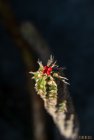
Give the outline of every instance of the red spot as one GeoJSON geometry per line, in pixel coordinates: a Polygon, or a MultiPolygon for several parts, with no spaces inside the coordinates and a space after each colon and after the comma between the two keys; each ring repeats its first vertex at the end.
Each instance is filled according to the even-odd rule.
{"type": "Polygon", "coordinates": [[[44,74],[50,75],[52,70],[52,67],[44,66],[43,73],[44,74]]]}

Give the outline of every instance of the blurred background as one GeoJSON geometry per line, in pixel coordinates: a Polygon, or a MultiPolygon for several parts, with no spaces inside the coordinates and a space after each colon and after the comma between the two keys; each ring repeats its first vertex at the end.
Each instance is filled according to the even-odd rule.
{"type": "Polygon", "coordinates": [[[80,124],[80,135],[90,136],[94,136],[94,72],[94,18],[94,1],[92,0],[44,0],[0,0],[0,140],[46,140],[51,139],[56,140],[60,140],[61,138],[51,118],[45,111],[43,108],[43,104],[39,97],[37,97],[33,90],[33,84],[28,73],[31,70],[36,70],[37,66],[36,62],[39,57],[42,60],[45,65],[50,54],[54,54],[55,58],[60,66],[66,67],[65,73],[71,83],[70,88],[70,93],[72,97],[76,112],[78,116],[80,124]]]}

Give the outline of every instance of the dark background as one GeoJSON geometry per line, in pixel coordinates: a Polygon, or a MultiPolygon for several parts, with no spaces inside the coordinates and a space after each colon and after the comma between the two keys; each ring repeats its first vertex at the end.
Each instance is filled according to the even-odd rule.
{"type": "MultiPolygon", "coordinates": [[[[57,60],[60,66],[64,66],[68,69],[65,72],[71,83],[70,89],[73,100],[80,123],[81,129],[80,131],[81,135],[89,135],[93,136],[94,134],[94,86],[94,43],[94,1],[92,0],[34,0],[13,0],[10,2],[17,21],[21,22],[25,21],[29,21],[33,23],[38,30],[49,45],[57,60]]],[[[30,126],[24,121],[26,117],[30,115],[24,115],[29,112],[25,106],[29,106],[29,103],[25,104],[25,100],[27,100],[26,89],[23,87],[26,83],[24,72],[25,68],[20,55],[19,49],[15,47],[15,44],[4,27],[2,23],[0,25],[0,92],[0,135],[0,140],[23,140],[23,130],[30,126]],[[11,93],[16,84],[19,88],[19,92],[21,97],[19,97],[19,102],[16,98],[16,90],[13,96],[11,93]],[[18,112],[16,112],[17,106],[16,101],[21,103],[20,107],[18,105],[18,112]],[[15,120],[13,125],[11,125],[11,119],[15,120]],[[11,97],[14,99],[10,101],[11,97]],[[16,127],[12,126],[16,124],[16,127]],[[12,104],[13,106],[9,109],[12,104]],[[23,111],[21,113],[20,109],[23,111]],[[23,116],[20,118],[21,114],[23,116]],[[4,95],[4,97],[1,96],[4,95]]]]}

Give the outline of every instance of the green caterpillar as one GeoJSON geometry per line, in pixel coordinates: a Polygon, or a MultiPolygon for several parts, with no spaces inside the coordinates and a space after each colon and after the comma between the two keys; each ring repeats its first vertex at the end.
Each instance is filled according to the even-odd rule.
{"type": "MultiPolygon", "coordinates": [[[[58,70],[58,66],[56,64],[56,60],[54,63],[54,60],[52,56],[50,56],[50,59],[48,61],[47,66],[43,66],[42,62],[38,61],[39,67],[38,71],[34,72],[29,72],[33,74],[32,80],[33,78],[35,81],[35,88],[37,92],[37,94],[39,94],[42,98],[51,99],[57,99],[57,95],[58,91],[57,85],[55,79],[57,78],[61,80],[66,84],[70,84],[66,81],[69,80],[65,77],[60,76],[59,73],[54,71],[54,68],[57,68],[58,70]]],[[[63,109],[66,103],[66,101],[65,101],[61,103],[60,103],[59,107],[62,109],[63,109]]]]}

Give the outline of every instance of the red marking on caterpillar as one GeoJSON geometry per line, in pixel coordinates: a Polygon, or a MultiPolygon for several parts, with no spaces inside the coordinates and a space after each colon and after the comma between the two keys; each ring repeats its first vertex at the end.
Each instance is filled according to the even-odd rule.
{"type": "Polygon", "coordinates": [[[43,73],[44,74],[50,75],[52,71],[52,67],[44,66],[43,73]]]}

